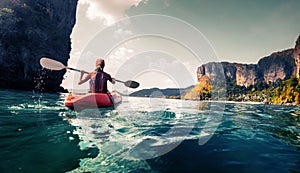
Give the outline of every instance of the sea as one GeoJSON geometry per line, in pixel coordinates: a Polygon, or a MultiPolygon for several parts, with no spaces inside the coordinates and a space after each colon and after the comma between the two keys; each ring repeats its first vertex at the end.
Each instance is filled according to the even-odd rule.
{"type": "Polygon", "coordinates": [[[247,102],[242,103],[210,101],[206,102],[155,98],[123,97],[123,102],[114,108],[104,109],[89,109],[79,112],[71,111],[62,104],[67,93],[59,93],[53,94],[30,91],[1,90],[0,95],[0,173],[37,172],[50,173],[69,172],[73,173],[92,172],[150,172],[161,173],[168,172],[241,173],[263,172],[268,173],[295,173],[300,172],[300,106],[265,105],[247,102]]]}

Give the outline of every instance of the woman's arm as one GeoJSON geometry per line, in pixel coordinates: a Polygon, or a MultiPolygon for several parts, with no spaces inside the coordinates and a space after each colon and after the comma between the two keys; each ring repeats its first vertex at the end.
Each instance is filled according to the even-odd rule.
{"type": "Polygon", "coordinates": [[[108,80],[113,84],[115,84],[115,79],[113,78],[108,74],[108,80]]]}
{"type": "Polygon", "coordinates": [[[79,80],[78,85],[80,85],[86,82],[91,78],[91,74],[88,74],[82,81],[83,74],[84,76],[85,71],[81,70],[80,72],[81,72],[79,80]]]}

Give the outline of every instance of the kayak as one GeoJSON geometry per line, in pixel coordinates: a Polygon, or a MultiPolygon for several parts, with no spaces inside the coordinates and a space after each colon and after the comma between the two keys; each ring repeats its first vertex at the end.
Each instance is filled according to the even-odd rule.
{"type": "Polygon", "coordinates": [[[64,105],[72,110],[79,112],[85,109],[99,108],[103,108],[116,106],[122,102],[122,97],[116,92],[112,92],[110,93],[90,93],[82,95],[74,95],[73,93],[69,93],[64,102],[64,105]]]}

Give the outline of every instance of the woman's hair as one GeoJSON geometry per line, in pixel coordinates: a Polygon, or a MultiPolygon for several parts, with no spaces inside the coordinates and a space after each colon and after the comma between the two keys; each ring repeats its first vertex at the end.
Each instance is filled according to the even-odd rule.
{"type": "Polygon", "coordinates": [[[100,58],[96,60],[96,66],[97,66],[95,70],[95,72],[98,72],[103,71],[105,64],[105,63],[104,59],[100,58]]]}
{"type": "Polygon", "coordinates": [[[99,64],[99,67],[98,65],[94,71],[97,72],[103,71],[103,69],[99,64]]]}

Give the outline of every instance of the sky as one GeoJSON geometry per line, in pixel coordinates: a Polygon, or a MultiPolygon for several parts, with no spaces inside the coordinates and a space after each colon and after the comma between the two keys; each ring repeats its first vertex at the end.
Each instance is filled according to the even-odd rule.
{"type": "MultiPolygon", "coordinates": [[[[106,61],[105,71],[122,80],[135,80],[141,83],[140,89],[157,87],[162,88],[182,88],[196,83],[196,68],[202,64],[211,61],[223,61],[243,63],[257,63],[259,59],[272,53],[294,47],[296,39],[300,33],[300,0],[268,0],[264,1],[254,0],[250,1],[244,0],[117,0],[79,0],[77,8],[76,23],[71,36],[72,42],[72,49],[68,66],[83,69],[90,71],[94,69],[94,61],[99,57],[103,57],[106,61]],[[135,16],[147,15],[140,17],[135,16]]],[[[89,85],[77,86],[78,74],[73,72],[67,72],[61,86],[65,88],[87,88],[89,85]]],[[[120,83],[109,88],[124,91],[127,90],[120,83]]]]}

